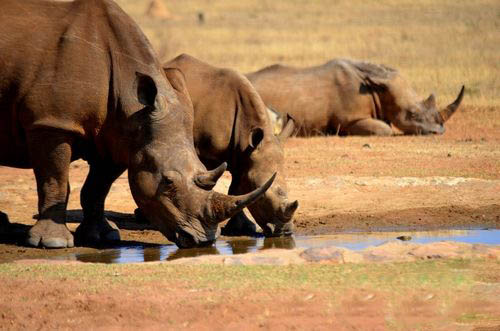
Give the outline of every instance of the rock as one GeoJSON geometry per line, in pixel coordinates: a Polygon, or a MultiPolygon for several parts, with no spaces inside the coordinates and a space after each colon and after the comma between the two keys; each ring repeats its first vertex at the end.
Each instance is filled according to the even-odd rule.
{"type": "Polygon", "coordinates": [[[408,262],[425,259],[458,258],[477,258],[500,259],[500,246],[461,243],[457,242],[441,242],[425,244],[420,244],[397,241],[391,241],[375,247],[370,247],[360,251],[354,251],[344,248],[331,246],[327,247],[303,249],[299,248],[291,249],[267,249],[258,252],[234,255],[208,255],[189,258],[183,258],[167,262],[171,264],[196,265],[204,264],[229,265],[285,265],[311,263],[316,264],[327,264],[395,262],[408,262]]]}
{"type": "Polygon", "coordinates": [[[190,258],[182,258],[167,262],[170,264],[195,265],[207,265],[205,264],[216,265],[280,265],[303,264],[307,262],[299,254],[303,251],[300,249],[294,249],[290,250],[282,249],[267,249],[259,252],[233,255],[208,255],[190,258]]]}
{"type": "Polygon", "coordinates": [[[400,236],[395,239],[397,239],[403,241],[409,241],[413,238],[410,236],[400,236]]]}
{"type": "Polygon", "coordinates": [[[308,262],[333,263],[340,263],[338,264],[344,263],[344,254],[347,250],[346,249],[332,246],[333,247],[312,248],[306,249],[300,256],[308,262]]]}
{"type": "Polygon", "coordinates": [[[369,262],[410,261],[415,259],[413,257],[408,255],[408,251],[414,247],[415,247],[415,244],[392,241],[393,242],[388,242],[378,246],[373,247],[369,247],[362,251],[361,252],[365,261],[369,262]]]}
{"type": "Polygon", "coordinates": [[[152,0],[145,14],[148,16],[153,18],[166,19],[172,18],[171,14],[162,0],[152,0]]]}
{"type": "Polygon", "coordinates": [[[418,258],[425,259],[448,258],[464,257],[464,255],[468,255],[465,251],[470,251],[473,245],[464,243],[452,242],[438,242],[434,243],[425,245],[421,245],[412,249],[408,254],[409,254],[418,258]]]}

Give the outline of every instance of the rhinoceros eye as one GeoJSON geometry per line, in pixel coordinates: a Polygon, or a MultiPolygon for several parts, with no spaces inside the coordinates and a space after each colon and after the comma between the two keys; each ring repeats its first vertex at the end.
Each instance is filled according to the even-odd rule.
{"type": "Polygon", "coordinates": [[[408,120],[415,121],[420,121],[421,119],[418,112],[416,110],[412,109],[408,110],[408,111],[406,116],[408,120]]]}
{"type": "Polygon", "coordinates": [[[162,180],[162,184],[167,185],[169,185],[173,183],[173,180],[169,179],[171,178],[163,177],[162,180]]]}
{"type": "Polygon", "coordinates": [[[167,171],[162,174],[162,178],[161,183],[164,185],[168,185],[173,184],[176,179],[179,179],[180,175],[177,171],[167,171]]]}

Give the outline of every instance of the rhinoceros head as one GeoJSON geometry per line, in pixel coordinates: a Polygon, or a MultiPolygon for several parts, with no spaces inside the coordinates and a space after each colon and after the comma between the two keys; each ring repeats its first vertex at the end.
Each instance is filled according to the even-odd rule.
{"type": "Polygon", "coordinates": [[[442,110],[438,110],[436,103],[434,94],[432,94],[426,99],[422,101],[417,101],[410,103],[400,100],[395,99],[394,107],[396,111],[392,120],[392,122],[395,126],[406,134],[415,134],[419,135],[436,134],[443,134],[445,131],[444,124],[458,108],[463,97],[464,91],[463,85],[462,88],[456,100],[442,110]]]}
{"type": "Polygon", "coordinates": [[[379,97],[381,110],[385,118],[393,124],[405,134],[415,134],[419,135],[434,134],[443,134],[445,131],[444,124],[458,108],[463,97],[464,91],[463,86],[456,100],[440,111],[437,107],[435,97],[432,93],[426,100],[419,99],[415,92],[403,78],[398,74],[396,70],[381,66],[377,66],[377,71],[370,72],[364,77],[379,97]]]}
{"type": "Polygon", "coordinates": [[[284,165],[284,153],[282,145],[283,141],[293,133],[295,127],[294,120],[289,116],[287,122],[280,134],[276,136],[269,130],[257,127],[250,130],[246,152],[248,156],[244,165],[245,169],[241,173],[241,178],[236,181],[238,187],[235,192],[246,192],[254,189],[265,183],[266,177],[274,173],[278,174],[272,187],[255,203],[247,207],[255,220],[263,230],[266,237],[287,235],[291,235],[293,231],[293,216],[298,206],[298,201],[289,202],[288,197],[287,186],[285,178],[284,165]]]}
{"type": "Polygon", "coordinates": [[[192,247],[210,244],[215,240],[219,232],[218,223],[232,216],[261,197],[272,184],[274,177],[264,182],[262,186],[247,194],[239,196],[230,196],[218,193],[211,190],[218,179],[226,169],[225,163],[214,170],[208,172],[197,157],[193,144],[193,131],[192,104],[185,86],[183,75],[178,69],[172,69],[165,73],[172,87],[164,91],[159,91],[155,82],[150,76],[138,74],[136,81],[139,102],[145,107],[132,115],[129,133],[133,152],[130,157],[128,177],[132,194],[143,214],[170,240],[174,242],[180,247],[192,247]]]}

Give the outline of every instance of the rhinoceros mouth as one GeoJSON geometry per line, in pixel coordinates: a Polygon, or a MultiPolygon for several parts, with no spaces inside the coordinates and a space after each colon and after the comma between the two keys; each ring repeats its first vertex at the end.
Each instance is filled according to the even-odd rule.
{"type": "Polygon", "coordinates": [[[187,228],[178,228],[172,231],[168,231],[167,233],[163,233],[168,239],[176,244],[180,248],[189,248],[208,247],[213,246],[216,240],[220,233],[220,230],[218,226],[216,226],[212,229],[204,229],[204,231],[200,231],[191,227],[187,228]]]}
{"type": "Polygon", "coordinates": [[[266,223],[263,227],[262,225],[263,232],[265,237],[288,237],[293,235],[293,224],[290,220],[290,222],[285,222],[285,223],[278,221],[274,221],[271,223],[266,223]]]}

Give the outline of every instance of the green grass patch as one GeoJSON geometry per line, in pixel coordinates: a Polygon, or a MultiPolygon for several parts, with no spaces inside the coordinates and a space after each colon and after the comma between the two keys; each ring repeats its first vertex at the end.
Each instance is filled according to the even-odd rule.
{"type": "Polygon", "coordinates": [[[496,261],[470,260],[434,260],[405,263],[325,265],[258,266],[217,266],[213,265],[189,266],[162,264],[142,264],[120,265],[92,264],[65,265],[39,264],[32,265],[8,264],[0,264],[0,278],[13,277],[29,280],[36,279],[77,280],[83,287],[90,285],[100,287],[108,287],[114,284],[132,284],[136,286],[155,284],[167,285],[172,283],[182,287],[210,288],[218,290],[233,289],[285,289],[289,288],[328,291],[337,291],[352,288],[369,288],[382,290],[401,291],[410,288],[423,288],[446,290],[470,287],[481,274],[481,270],[496,270],[500,273],[500,264],[496,261]]]}

